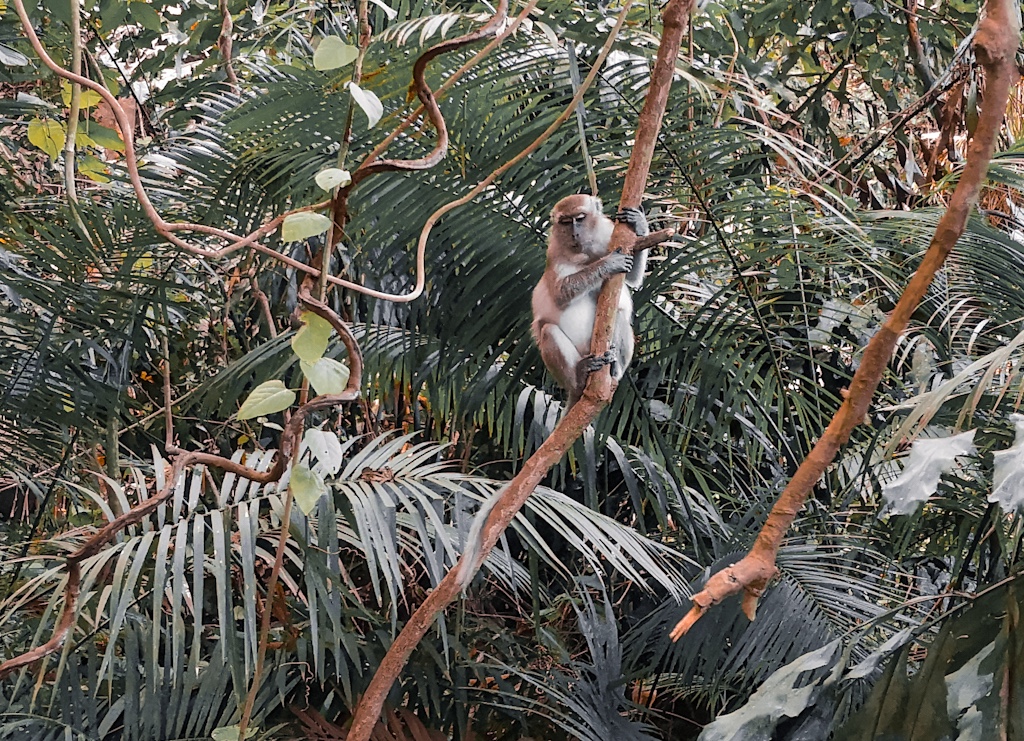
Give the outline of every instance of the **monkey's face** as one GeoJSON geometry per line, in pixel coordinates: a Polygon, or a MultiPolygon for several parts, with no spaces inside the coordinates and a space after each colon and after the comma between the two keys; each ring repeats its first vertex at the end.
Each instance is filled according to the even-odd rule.
{"type": "Polygon", "coordinates": [[[601,203],[598,198],[587,195],[575,195],[564,198],[557,203],[552,213],[553,227],[561,244],[568,245],[573,252],[586,254],[599,257],[607,243],[601,243],[605,236],[601,228],[604,219],[601,209],[601,203]]]}
{"type": "Polygon", "coordinates": [[[569,244],[574,252],[580,252],[584,251],[584,246],[589,242],[586,237],[589,230],[586,223],[588,213],[569,213],[559,217],[557,223],[557,227],[565,236],[565,242],[569,244]]]}

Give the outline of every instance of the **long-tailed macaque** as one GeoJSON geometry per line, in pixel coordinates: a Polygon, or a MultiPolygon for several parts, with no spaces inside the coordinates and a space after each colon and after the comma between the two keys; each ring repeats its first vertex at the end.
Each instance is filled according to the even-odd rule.
{"type": "MultiPolygon", "coordinates": [[[[552,210],[552,224],[548,243],[546,269],[532,296],[533,321],[532,332],[546,366],[568,395],[567,410],[581,398],[589,374],[610,363],[612,377],[617,381],[624,375],[634,352],[634,338],[631,324],[633,308],[630,289],[641,287],[646,263],[647,251],[631,256],[618,252],[607,252],[615,222],[603,214],[601,199],[587,195],[574,195],[561,199],[552,210]],[[605,279],[617,273],[627,273],[620,297],[609,351],[598,358],[589,353],[599,292],[605,279]]],[[[646,219],[641,209],[628,209],[616,215],[615,220],[625,222],[641,237],[649,233],[646,219]]]]}

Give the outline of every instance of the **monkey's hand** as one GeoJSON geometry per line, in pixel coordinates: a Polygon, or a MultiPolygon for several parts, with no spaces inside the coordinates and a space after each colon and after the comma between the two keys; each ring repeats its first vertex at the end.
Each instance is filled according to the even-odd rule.
{"type": "Polygon", "coordinates": [[[629,273],[633,267],[634,259],[632,255],[628,255],[618,250],[609,254],[603,259],[605,269],[608,275],[613,275],[619,273],[629,273]]]}
{"type": "Polygon", "coordinates": [[[646,237],[649,233],[649,228],[646,217],[642,209],[629,207],[619,212],[615,215],[614,220],[620,222],[624,223],[631,227],[637,237],[646,237]]]}

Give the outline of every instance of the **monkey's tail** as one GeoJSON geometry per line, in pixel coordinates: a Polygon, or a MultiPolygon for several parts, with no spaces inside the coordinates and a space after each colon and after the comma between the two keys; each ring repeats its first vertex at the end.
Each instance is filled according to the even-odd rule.
{"type": "Polygon", "coordinates": [[[468,586],[476,572],[475,565],[482,546],[482,532],[490,513],[506,488],[502,487],[485,501],[475,515],[468,534],[460,563],[458,567],[457,582],[460,589],[464,591],[468,586]]]}

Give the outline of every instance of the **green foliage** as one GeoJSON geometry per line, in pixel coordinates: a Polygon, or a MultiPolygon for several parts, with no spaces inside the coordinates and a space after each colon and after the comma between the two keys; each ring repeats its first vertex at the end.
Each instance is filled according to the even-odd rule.
{"type": "MultiPolygon", "coordinates": [[[[680,237],[655,251],[637,303],[638,355],[610,405],[534,496],[461,602],[423,643],[391,699],[450,737],[688,738],[719,713],[707,732],[818,739],[848,718],[880,673],[885,691],[933,710],[926,721],[949,732],[1016,728],[994,707],[1016,631],[1014,588],[991,589],[1019,569],[1020,516],[992,503],[994,456],[1010,447],[1021,396],[1021,252],[1014,235],[1021,167],[1019,146],[999,156],[991,171],[1000,193],[990,194],[902,340],[871,411],[797,523],[752,625],[727,603],[677,645],[665,635],[707,572],[748,548],[774,497],[832,417],[867,342],[915,269],[958,173],[955,161],[930,182],[931,161],[916,134],[929,128],[927,111],[883,140],[891,117],[966,58],[960,46],[977,10],[961,2],[917,11],[926,59],[908,52],[906,13],[870,2],[742,5],[728,0],[695,17],[692,59],[681,60],[647,189],[651,222],[677,226],[680,237]],[[894,459],[918,438],[975,430],[976,453],[939,476],[913,514],[881,516],[882,490],[900,471],[894,459]],[[928,609],[947,593],[985,593],[976,606],[932,626],[928,609]],[[939,701],[955,688],[957,708],[939,701]]],[[[399,627],[460,554],[477,510],[552,432],[560,401],[529,338],[529,295],[541,272],[550,204],[584,187],[578,130],[568,124],[476,199],[439,220],[427,245],[426,296],[401,306],[337,290],[327,300],[349,322],[365,356],[364,404],[313,418],[290,481],[299,507],[283,525],[280,489],[198,469],[187,472],[171,502],[87,562],[76,624],[62,653],[0,685],[0,734],[18,737],[170,738],[230,733],[255,665],[260,606],[270,605],[272,648],[256,705],[259,733],[270,738],[296,702],[341,725],[399,627]],[[288,529],[281,591],[264,593],[280,528],[288,529]]],[[[173,248],[155,233],[127,189],[118,138],[86,107],[78,171],[92,176],[73,211],[60,192],[68,107],[59,82],[38,64],[8,11],[0,20],[0,224],[0,491],[14,491],[35,521],[4,531],[0,623],[7,657],[45,641],[64,603],[62,557],[113,516],[163,484],[162,375],[167,364],[177,444],[269,467],[285,410],[306,378],[316,393],[337,393],[348,379],[343,346],[319,318],[295,314],[300,275],[261,254],[205,259],[173,248]]],[[[115,95],[139,94],[139,147],[146,187],[161,215],[245,233],[284,211],[321,202],[408,111],[409,70],[424,47],[477,25],[485,8],[411,1],[369,6],[375,34],[353,86],[354,5],[230,1],[238,90],[229,88],[216,44],[222,21],[214,2],[84,2],[89,51],[115,95]]],[[[414,285],[414,245],[428,216],[514,156],[552,122],[573,93],[562,39],[572,39],[585,66],[606,28],[600,8],[558,0],[460,79],[440,102],[452,139],[444,162],[426,172],[372,176],[353,189],[342,241],[326,263],[333,274],[398,294],[414,285]]],[[[650,8],[637,7],[612,59],[584,100],[586,134],[608,210],[616,199],[659,30],[650,8]]],[[[294,215],[264,245],[305,263],[323,246],[327,216],[294,215]]],[[[29,3],[31,16],[58,63],[69,62],[68,3],[29,3]]],[[[927,737],[877,691],[862,712],[881,728],[927,737]]],[[[437,141],[430,127],[415,126],[389,146],[387,157],[423,157],[437,141]]],[[[427,75],[435,88],[476,49],[439,56],[427,75]]],[[[969,119],[972,78],[946,100],[969,119]]],[[[221,248],[222,239],[182,232],[197,246],[221,248]]]]}
{"type": "Polygon", "coordinates": [[[1022,600],[1019,578],[991,588],[955,617],[946,621],[930,646],[927,658],[912,676],[908,676],[909,651],[905,650],[888,666],[862,710],[848,721],[837,738],[847,741],[874,738],[881,734],[896,739],[911,741],[956,733],[976,738],[1013,737],[1024,727],[1021,699],[1024,686],[1014,668],[1021,659],[1020,613],[1022,600]]]}

